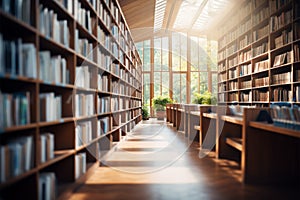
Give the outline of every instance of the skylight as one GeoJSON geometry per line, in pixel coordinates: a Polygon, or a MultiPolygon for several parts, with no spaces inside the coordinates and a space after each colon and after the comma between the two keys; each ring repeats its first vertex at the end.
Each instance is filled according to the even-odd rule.
{"type": "Polygon", "coordinates": [[[156,0],[155,9],[154,27],[154,31],[160,30],[162,27],[163,22],[165,13],[166,4],[167,0],[156,0]]]}

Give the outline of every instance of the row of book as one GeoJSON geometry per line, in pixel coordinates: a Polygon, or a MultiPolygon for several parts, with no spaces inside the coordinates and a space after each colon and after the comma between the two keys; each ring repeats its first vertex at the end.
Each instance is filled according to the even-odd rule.
{"type": "Polygon", "coordinates": [[[224,71],[226,70],[226,66],[223,62],[219,64],[218,65],[218,70],[219,72],[224,71]]]}
{"type": "Polygon", "coordinates": [[[1,93],[0,91],[0,129],[3,129],[8,127],[24,125],[29,124],[31,121],[30,115],[31,111],[30,109],[31,107],[30,94],[29,92],[7,93],[1,93]]]}
{"type": "Polygon", "coordinates": [[[288,31],[287,30],[283,30],[281,35],[275,38],[275,48],[278,48],[282,46],[291,42],[292,42],[293,37],[293,33],[292,30],[288,31]]]}
{"type": "Polygon", "coordinates": [[[242,76],[247,75],[252,73],[252,65],[250,64],[244,64],[246,65],[241,65],[240,68],[240,76],[242,76]]]}
{"type": "Polygon", "coordinates": [[[238,93],[229,93],[228,96],[228,101],[238,101],[238,93]]]}
{"type": "Polygon", "coordinates": [[[240,62],[244,62],[250,60],[252,58],[252,54],[250,49],[249,51],[243,52],[242,51],[239,55],[239,60],[240,62]]]}
{"type": "Polygon", "coordinates": [[[24,76],[30,78],[37,78],[37,66],[36,51],[36,47],[31,43],[23,43],[22,39],[20,38],[15,39],[17,40],[6,40],[4,39],[2,34],[0,32],[0,74],[9,74],[13,76],[24,76]]]}
{"type": "Polygon", "coordinates": [[[295,70],[296,78],[296,80],[294,81],[300,82],[300,70],[295,70]]]}
{"type": "Polygon", "coordinates": [[[67,47],[71,46],[70,45],[69,38],[70,33],[68,27],[68,23],[66,19],[64,20],[58,20],[58,14],[56,13],[52,10],[47,8],[42,5],[40,5],[39,12],[40,12],[39,25],[39,32],[47,37],[52,38],[57,42],[67,47]]]}
{"type": "Polygon", "coordinates": [[[227,48],[226,51],[226,55],[230,55],[236,52],[238,49],[237,45],[234,43],[234,44],[227,48]]]}
{"type": "Polygon", "coordinates": [[[109,86],[108,82],[109,78],[107,75],[104,75],[98,74],[98,81],[97,79],[98,83],[98,90],[105,92],[109,92],[110,90],[109,91],[109,86]]]}
{"type": "Polygon", "coordinates": [[[78,1],[80,0],[76,0],[72,3],[74,3],[74,16],[75,20],[77,20],[81,25],[87,29],[89,33],[92,33],[93,28],[92,25],[92,20],[90,10],[88,10],[84,8],[81,6],[81,2],[78,1]]]}
{"type": "Polygon", "coordinates": [[[295,100],[296,102],[300,102],[300,86],[295,86],[295,100]]]}
{"type": "Polygon", "coordinates": [[[285,73],[276,74],[272,75],[272,84],[286,84],[291,82],[291,72],[283,72],[285,73]]]}
{"type": "Polygon", "coordinates": [[[86,94],[80,93],[75,95],[75,117],[90,116],[94,115],[95,113],[94,98],[94,94],[86,94]]]}
{"type": "Polygon", "coordinates": [[[226,87],[227,88],[225,83],[221,83],[220,85],[219,83],[218,90],[220,92],[222,92],[226,91],[226,87]]]}
{"type": "Polygon", "coordinates": [[[93,43],[90,43],[88,39],[84,38],[81,38],[79,34],[79,30],[77,28],[75,31],[75,51],[88,59],[92,61],[96,61],[94,60],[93,51],[94,53],[93,43]]]}
{"type": "Polygon", "coordinates": [[[54,135],[53,133],[41,133],[40,138],[41,149],[40,150],[41,154],[39,155],[41,156],[40,159],[41,163],[43,163],[54,158],[54,148],[55,144],[54,135]]]}
{"type": "Polygon", "coordinates": [[[24,137],[20,137],[13,139],[6,144],[0,145],[0,182],[4,182],[12,178],[20,175],[33,168],[34,161],[33,150],[34,146],[33,145],[33,136],[22,136],[24,137]]]}
{"type": "Polygon", "coordinates": [[[111,100],[111,111],[114,112],[119,110],[119,101],[118,97],[112,97],[111,100]]]}
{"type": "Polygon", "coordinates": [[[228,64],[229,68],[238,64],[238,57],[237,56],[232,59],[228,60],[228,64]]]}
{"type": "Polygon", "coordinates": [[[236,68],[232,69],[234,70],[230,70],[228,71],[229,75],[229,79],[233,79],[238,77],[238,69],[236,68]]]}
{"type": "MultiPolygon", "coordinates": [[[[296,62],[300,61],[300,57],[299,44],[293,46],[294,50],[294,61],[296,62]]],[[[300,33],[300,28],[299,31],[300,33]]]]}
{"type": "Polygon", "coordinates": [[[276,16],[271,16],[270,21],[270,30],[271,32],[275,31],[288,24],[291,23],[293,18],[292,17],[293,14],[292,10],[287,10],[289,11],[282,12],[280,15],[276,16]]]}
{"type": "Polygon", "coordinates": [[[241,49],[245,47],[251,43],[252,41],[251,34],[247,34],[243,37],[244,38],[239,41],[240,46],[240,50],[241,49]]]}
{"type": "Polygon", "coordinates": [[[270,14],[269,9],[269,7],[265,7],[263,8],[258,12],[254,15],[253,14],[252,21],[254,26],[258,24],[264,20],[264,19],[268,18],[270,14]]]}
{"type": "Polygon", "coordinates": [[[81,152],[83,153],[79,153],[75,155],[75,179],[77,179],[82,176],[82,175],[86,173],[86,167],[87,157],[85,152],[81,152]]]}
{"type": "Polygon", "coordinates": [[[117,81],[112,81],[111,84],[111,92],[117,94],[119,94],[120,88],[119,82],[117,81]]]}
{"type": "Polygon", "coordinates": [[[111,123],[110,117],[104,117],[100,119],[98,119],[97,125],[98,129],[98,133],[99,135],[103,135],[109,132],[110,131],[112,126],[111,123]]]}
{"type": "Polygon", "coordinates": [[[60,55],[51,55],[50,51],[40,51],[39,54],[40,68],[39,78],[44,81],[47,82],[51,82],[65,84],[69,84],[70,82],[70,72],[67,67],[67,62],[65,58],[64,58],[60,55]]]}
{"type": "Polygon", "coordinates": [[[292,1],[290,0],[271,0],[270,3],[270,7],[271,13],[273,13],[277,11],[279,9],[285,5],[286,5],[292,1]]]}
{"type": "Polygon", "coordinates": [[[32,5],[32,1],[30,0],[4,0],[0,1],[1,10],[14,16],[18,19],[28,24],[32,24],[32,14],[31,16],[32,9],[31,11],[32,5]]]}
{"type": "Polygon", "coordinates": [[[89,66],[77,66],[76,69],[76,75],[75,82],[75,86],[88,89],[89,87],[90,89],[92,79],[91,74],[89,70],[89,66]]]}
{"type": "Polygon", "coordinates": [[[230,90],[237,90],[238,88],[238,82],[236,81],[230,81],[228,84],[229,91],[230,90]]]}
{"type": "Polygon", "coordinates": [[[261,38],[267,35],[268,33],[269,35],[269,31],[270,29],[269,24],[257,30],[254,30],[253,33],[253,41],[256,41],[261,38]]]}
{"type": "MultiPolygon", "coordinates": [[[[246,81],[242,81],[241,84],[241,89],[250,88],[252,87],[252,81],[250,80],[246,81]]],[[[256,78],[255,80],[257,80],[256,78]]]]}
{"type": "Polygon", "coordinates": [[[245,102],[250,102],[252,99],[252,93],[250,90],[249,93],[242,92],[240,95],[240,101],[245,102]]]}
{"type": "Polygon", "coordinates": [[[263,77],[254,79],[254,87],[268,86],[269,84],[269,76],[265,77],[263,77]]]}
{"type": "Polygon", "coordinates": [[[111,109],[111,103],[110,98],[109,96],[105,97],[99,97],[99,95],[97,100],[98,106],[98,114],[110,112],[111,111],[110,107],[111,109]]]}
{"type": "Polygon", "coordinates": [[[293,96],[292,91],[286,88],[278,87],[280,88],[275,88],[273,91],[273,96],[272,100],[276,102],[280,102],[284,101],[287,102],[291,102],[293,98],[293,96]]]}
{"type": "Polygon", "coordinates": [[[86,145],[90,143],[91,142],[93,138],[92,137],[92,122],[90,121],[86,121],[84,122],[78,122],[78,123],[75,128],[75,145],[76,149],[82,146],[82,145],[86,145]]]}
{"type": "Polygon", "coordinates": [[[227,80],[227,74],[225,73],[221,73],[223,74],[219,74],[219,82],[223,82],[227,80]]]}
{"type": "Polygon", "coordinates": [[[40,106],[40,121],[45,122],[43,121],[47,122],[59,120],[62,118],[62,97],[61,95],[57,95],[53,92],[49,92],[51,93],[41,93],[39,94],[40,106]]]}
{"type": "Polygon", "coordinates": [[[110,55],[107,55],[101,52],[101,49],[97,48],[98,65],[102,68],[108,71],[111,71],[111,68],[112,60],[110,55]]]}
{"type": "Polygon", "coordinates": [[[38,184],[39,190],[38,189],[39,200],[52,200],[56,199],[56,180],[57,182],[56,177],[54,172],[43,172],[39,174],[39,180],[38,184]]]}
{"type": "Polygon", "coordinates": [[[293,58],[293,52],[291,51],[289,52],[283,53],[279,55],[276,55],[274,59],[273,67],[276,67],[287,63],[291,63],[293,58]]]}
{"type": "Polygon", "coordinates": [[[267,52],[268,48],[268,42],[264,42],[266,43],[262,43],[260,46],[253,48],[253,57],[257,56],[266,52],[267,52]]]}
{"type": "Polygon", "coordinates": [[[254,73],[258,72],[263,71],[269,68],[269,62],[268,60],[265,60],[255,63],[254,69],[254,73]]]}
{"type": "Polygon", "coordinates": [[[107,27],[111,27],[111,21],[112,21],[110,16],[109,11],[106,10],[106,7],[105,9],[102,3],[99,3],[98,6],[99,6],[98,9],[98,14],[100,18],[106,26],[107,27]]]}
{"type": "Polygon", "coordinates": [[[227,101],[226,94],[224,93],[220,93],[222,94],[218,94],[218,102],[223,103],[221,102],[226,102],[227,101]]]}
{"type": "Polygon", "coordinates": [[[253,101],[264,102],[268,102],[269,100],[269,91],[255,90],[253,90],[252,95],[253,95],[252,98],[253,96],[253,101]]]}

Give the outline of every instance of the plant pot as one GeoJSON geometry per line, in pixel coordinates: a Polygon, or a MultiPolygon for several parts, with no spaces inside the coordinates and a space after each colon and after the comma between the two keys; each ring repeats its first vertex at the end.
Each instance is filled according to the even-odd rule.
{"type": "Polygon", "coordinates": [[[166,115],[166,111],[156,111],[156,116],[158,120],[164,120],[164,119],[166,115]]]}

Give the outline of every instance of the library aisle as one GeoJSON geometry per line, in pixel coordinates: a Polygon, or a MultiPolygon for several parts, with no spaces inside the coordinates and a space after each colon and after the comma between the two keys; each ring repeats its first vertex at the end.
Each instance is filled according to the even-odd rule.
{"type": "Polygon", "coordinates": [[[199,152],[198,143],[194,142],[192,143],[187,140],[182,133],[175,131],[170,124],[154,119],[148,121],[143,121],[136,126],[129,136],[119,143],[115,150],[102,161],[103,165],[96,170],[89,180],[72,194],[69,200],[106,199],[141,199],[145,200],[152,199],[252,199],[292,199],[300,196],[298,188],[293,188],[289,186],[255,186],[242,184],[239,180],[240,174],[238,168],[234,163],[227,160],[215,160],[213,151],[206,157],[200,159],[198,155],[199,152]]]}

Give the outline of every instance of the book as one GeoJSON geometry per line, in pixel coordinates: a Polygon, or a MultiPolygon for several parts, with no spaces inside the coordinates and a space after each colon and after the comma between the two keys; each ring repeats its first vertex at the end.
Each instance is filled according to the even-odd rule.
{"type": "Polygon", "coordinates": [[[75,155],[75,179],[77,179],[85,173],[86,173],[86,153],[84,152],[82,153],[78,153],[80,154],[75,155]]]}
{"type": "Polygon", "coordinates": [[[42,172],[44,173],[40,173],[39,178],[38,187],[39,185],[38,195],[39,193],[39,200],[52,200],[56,199],[56,180],[55,173],[51,172],[42,172]]]}
{"type": "Polygon", "coordinates": [[[62,118],[62,97],[59,95],[55,96],[55,93],[51,92],[53,93],[42,93],[39,95],[40,103],[40,121],[46,121],[46,122],[58,120],[62,118]]]}

